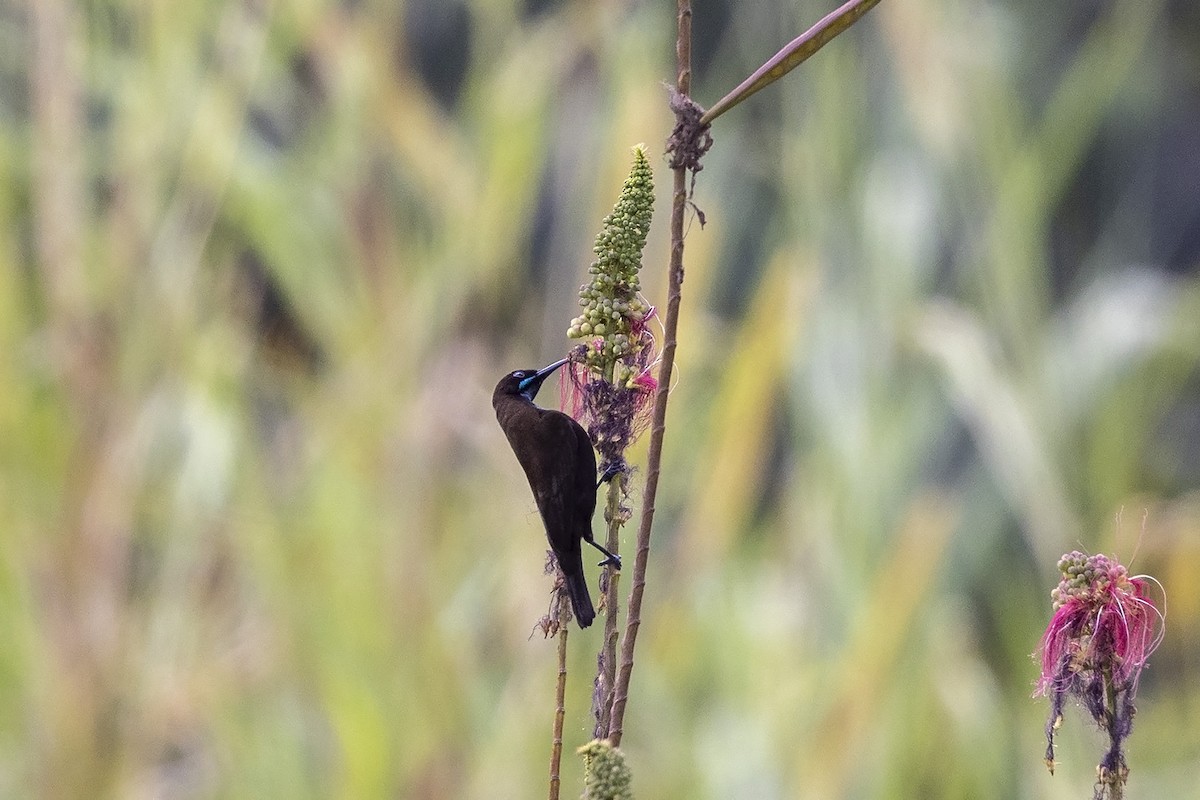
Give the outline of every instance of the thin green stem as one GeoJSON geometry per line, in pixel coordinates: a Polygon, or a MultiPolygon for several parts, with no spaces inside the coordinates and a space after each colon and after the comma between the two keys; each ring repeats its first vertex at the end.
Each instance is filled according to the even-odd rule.
{"type": "MultiPolygon", "coordinates": [[[[618,623],[619,601],[618,597],[620,572],[609,566],[605,598],[605,631],[600,655],[596,689],[597,715],[594,738],[607,739],[611,717],[612,696],[616,674],[617,645],[619,640],[618,623]]],[[[620,530],[625,520],[621,502],[625,492],[626,475],[622,471],[609,481],[605,516],[607,522],[606,549],[615,554],[619,554],[620,530]]]]}
{"type": "Polygon", "coordinates": [[[777,80],[814,54],[826,44],[848,28],[879,2],[879,0],[850,0],[822,19],[803,34],[788,44],[733,90],[711,107],[700,119],[701,126],[710,124],[719,116],[754,94],[777,80]]]}

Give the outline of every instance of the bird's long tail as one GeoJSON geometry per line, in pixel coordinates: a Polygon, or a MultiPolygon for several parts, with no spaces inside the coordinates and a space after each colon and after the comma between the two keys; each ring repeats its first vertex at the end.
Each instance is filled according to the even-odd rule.
{"type": "Polygon", "coordinates": [[[574,614],[581,628],[586,628],[591,625],[595,617],[595,611],[589,593],[584,572],[580,571],[565,576],[567,590],[570,598],[574,614]]]}

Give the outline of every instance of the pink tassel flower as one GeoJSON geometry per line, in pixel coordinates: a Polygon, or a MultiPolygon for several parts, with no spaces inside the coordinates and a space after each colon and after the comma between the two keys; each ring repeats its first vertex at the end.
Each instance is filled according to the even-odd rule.
{"type": "Polygon", "coordinates": [[[1088,556],[1075,550],[1063,556],[1058,563],[1063,578],[1051,594],[1054,613],[1042,638],[1040,649],[1041,674],[1034,693],[1051,699],[1052,709],[1046,729],[1047,740],[1046,763],[1052,774],[1054,769],[1054,735],[1063,722],[1063,709],[1068,698],[1075,697],[1109,736],[1110,747],[1099,765],[1095,798],[1119,797],[1128,773],[1122,744],[1132,730],[1133,700],[1140,674],[1163,635],[1163,615],[1146,593],[1152,578],[1129,575],[1126,567],[1102,554],[1088,556]]]}

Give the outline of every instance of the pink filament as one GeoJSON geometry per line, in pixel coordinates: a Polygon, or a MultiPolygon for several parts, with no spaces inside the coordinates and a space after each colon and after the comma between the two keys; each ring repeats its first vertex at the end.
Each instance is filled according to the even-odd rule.
{"type": "Polygon", "coordinates": [[[1113,580],[1092,599],[1070,598],[1055,612],[1041,640],[1041,674],[1035,694],[1044,694],[1074,673],[1109,668],[1118,685],[1133,685],[1159,640],[1155,633],[1162,616],[1145,594],[1146,581],[1136,578],[1128,580],[1126,589],[1113,580]],[[1069,663],[1064,661],[1070,653],[1069,663]]]}

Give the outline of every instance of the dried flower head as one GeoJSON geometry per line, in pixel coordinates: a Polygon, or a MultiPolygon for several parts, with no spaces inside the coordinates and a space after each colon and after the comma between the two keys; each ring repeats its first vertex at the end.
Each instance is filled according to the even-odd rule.
{"type": "Polygon", "coordinates": [[[1063,578],[1051,594],[1054,613],[1040,643],[1041,673],[1034,696],[1045,695],[1051,699],[1052,709],[1046,729],[1047,740],[1046,763],[1052,774],[1054,767],[1054,734],[1062,724],[1064,705],[1069,697],[1076,697],[1100,727],[1109,734],[1110,748],[1099,764],[1095,798],[1119,795],[1129,773],[1122,746],[1131,731],[1138,676],[1163,636],[1163,615],[1146,594],[1152,578],[1129,575],[1126,567],[1102,554],[1088,556],[1075,550],[1063,556],[1057,564],[1063,578]]]}
{"type": "Polygon", "coordinates": [[[584,423],[601,457],[601,470],[607,472],[624,468],[623,452],[648,423],[649,401],[658,385],[652,373],[656,358],[655,340],[648,326],[656,311],[640,295],[639,269],[652,215],[653,197],[652,174],[643,145],[633,148],[634,162],[613,211],[606,216],[594,247],[596,259],[589,268],[591,282],[581,287],[579,294],[583,313],[571,321],[567,337],[583,341],[570,352],[569,379],[563,384],[569,394],[564,405],[584,423]]]}
{"type": "Polygon", "coordinates": [[[559,631],[567,626],[573,618],[565,577],[559,565],[557,558],[552,550],[547,550],[544,565],[544,574],[554,576],[554,581],[550,595],[550,604],[546,615],[542,616],[535,624],[530,637],[539,630],[546,639],[555,637],[559,631]]]}

